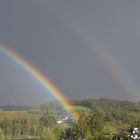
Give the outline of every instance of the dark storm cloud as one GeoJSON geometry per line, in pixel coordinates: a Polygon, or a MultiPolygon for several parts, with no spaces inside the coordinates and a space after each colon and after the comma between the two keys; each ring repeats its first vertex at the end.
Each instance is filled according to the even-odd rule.
{"type": "MultiPolygon", "coordinates": [[[[117,0],[119,1],[106,0],[108,1],[100,0],[73,0],[69,1],[63,0],[48,0],[44,1],[30,0],[14,0],[10,1],[6,0],[2,0],[0,3],[0,40],[6,42],[13,49],[21,54],[31,62],[35,66],[38,68],[52,80],[68,98],[104,98],[127,99],[132,99],[125,89],[115,78],[101,62],[99,57],[88,45],[73,28],[73,25],[79,26],[88,36],[93,39],[93,42],[96,41],[97,46],[106,51],[108,55],[112,58],[113,63],[117,64],[130,82],[138,88],[140,80],[139,73],[140,68],[139,61],[139,53],[140,49],[139,45],[140,29],[139,27],[140,23],[139,9],[140,1],[125,1],[117,0]]],[[[36,82],[29,78],[30,76],[26,74],[19,68],[17,73],[17,67],[10,60],[6,63],[6,58],[0,55],[0,83],[1,95],[0,93],[1,104],[11,103],[24,104],[32,103],[30,104],[40,103],[48,98],[46,91],[41,88],[36,82]]]]}

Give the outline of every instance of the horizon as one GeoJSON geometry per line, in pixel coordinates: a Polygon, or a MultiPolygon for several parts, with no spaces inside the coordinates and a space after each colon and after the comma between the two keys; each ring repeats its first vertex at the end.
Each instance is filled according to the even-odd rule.
{"type": "MultiPolygon", "coordinates": [[[[140,102],[140,101],[135,102],[137,101],[125,100],[118,100],[120,99],[116,100],[118,99],[104,98],[85,98],[81,99],[74,99],[72,100],[71,98],[70,102],[70,106],[71,104],[73,107],[72,103],[73,105],[73,102],[82,101],[89,101],[87,100],[98,101],[105,100],[108,101],[106,100],[111,101],[123,102],[136,103],[136,104],[140,102]]],[[[50,103],[58,103],[58,105],[62,106],[59,102],[59,100],[48,100],[48,101],[40,103],[41,104],[33,104],[29,105],[19,104],[15,105],[17,104],[0,104],[0,107],[4,107],[8,106],[11,107],[9,106],[18,107],[34,107],[44,105],[50,103]]]]}

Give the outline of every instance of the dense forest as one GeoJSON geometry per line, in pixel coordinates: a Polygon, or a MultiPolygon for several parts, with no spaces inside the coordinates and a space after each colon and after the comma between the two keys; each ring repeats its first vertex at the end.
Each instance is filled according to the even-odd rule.
{"type": "Polygon", "coordinates": [[[127,101],[120,101],[105,99],[88,99],[86,100],[79,100],[71,101],[71,106],[78,114],[78,119],[74,120],[70,114],[67,114],[59,104],[55,102],[51,102],[38,106],[23,108],[22,106],[20,111],[18,107],[13,106],[12,110],[10,105],[8,111],[8,107],[4,108],[1,107],[0,114],[0,140],[16,140],[20,139],[27,140],[31,139],[34,140],[112,140],[114,136],[118,134],[121,130],[128,129],[135,127],[140,127],[140,103],[135,103],[127,101]]]}

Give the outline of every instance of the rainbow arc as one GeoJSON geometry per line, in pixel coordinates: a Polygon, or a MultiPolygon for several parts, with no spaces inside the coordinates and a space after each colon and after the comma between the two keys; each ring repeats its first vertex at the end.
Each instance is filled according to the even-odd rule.
{"type": "Polygon", "coordinates": [[[76,119],[78,118],[78,116],[74,108],[72,108],[69,101],[59,89],[45,76],[36,68],[30,63],[26,60],[20,55],[11,49],[7,47],[3,46],[0,46],[0,51],[3,55],[7,57],[11,60],[15,62],[18,66],[29,74],[39,83],[46,89],[47,93],[49,92],[49,94],[55,98],[57,100],[58,100],[65,110],[66,111],[69,113],[76,119]]]}

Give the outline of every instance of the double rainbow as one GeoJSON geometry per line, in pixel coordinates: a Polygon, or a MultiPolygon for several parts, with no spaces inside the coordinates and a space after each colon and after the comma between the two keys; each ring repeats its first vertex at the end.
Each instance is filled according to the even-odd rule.
{"type": "MultiPolygon", "coordinates": [[[[140,97],[139,91],[137,89],[130,81],[125,75],[125,73],[121,71],[121,70],[118,66],[106,52],[102,49],[98,47],[97,46],[94,42],[92,38],[81,29],[79,25],[73,24],[71,22],[71,24],[66,20],[65,19],[65,24],[66,28],[69,32],[74,34],[74,37],[78,40],[82,41],[85,45],[86,46],[95,54],[97,54],[97,56],[101,63],[120,84],[131,98],[132,100],[134,97],[134,100],[139,99],[140,97]]],[[[7,57],[14,62],[23,69],[29,74],[45,88],[47,92],[49,91],[50,94],[57,99],[66,111],[70,113],[73,117],[77,119],[78,117],[78,115],[74,108],[71,108],[70,102],[69,101],[59,89],[45,76],[35,67],[30,63],[13,50],[2,45],[0,47],[0,53],[7,57]]]]}

